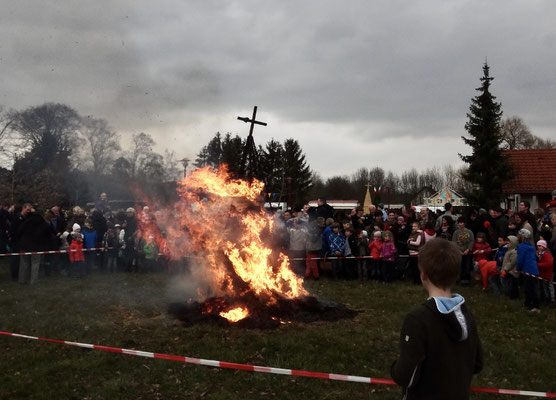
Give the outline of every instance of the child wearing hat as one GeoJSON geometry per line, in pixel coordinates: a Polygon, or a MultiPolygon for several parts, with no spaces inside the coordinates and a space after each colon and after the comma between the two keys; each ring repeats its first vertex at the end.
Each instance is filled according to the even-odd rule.
{"type": "Polygon", "coordinates": [[[519,296],[519,290],[518,281],[520,274],[516,269],[517,261],[517,247],[519,243],[517,236],[510,235],[508,238],[508,248],[504,256],[501,273],[500,273],[505,293],[510,299],[517,299],[519,296]]]}
{"type": "Polygon", "coordinates": [[[84,267],[85,259],[83,251],[83,236],[81,232],[81,226],[76,223],[72,226],[71,241],[69,248],[69,257],[71,265],[70,269],[70,273],[72,277],[77,278],[82,277],[84,273],[84,267]]]}
{"type": "Polygon", "coordinates": [[[543,280],[541,282],[541,301],[549,304],[555,302],[555,295],[554,286],[552,282],[553,266],[554,260],[551,254],[547,249],[547,243],[544,239],[537,242],[537,255],[539,275],[543,280]]]}
{"type": "Polygon", "coordinates": [[[373,235],[373,239],[370,243],[368,247],[370,251],[371,275],[371,279],[381,280],[381,254],[383,245],[382,234],[381,230],[376,230],[373,235]]]}
{"type": "Polygon", "coordinates": [[[525,297],[525,305],[531,312],[540,313],[540,305],[538,295],[538,281],[537,277],[539,274],[536,257],[535,249],[531,243],[530,244],[531,232],[527,229],[521,229],[518,233],[518,238],[519,244],[517,248],[517,262],[516,269],[523,274],[523,278],[525,297]]]}

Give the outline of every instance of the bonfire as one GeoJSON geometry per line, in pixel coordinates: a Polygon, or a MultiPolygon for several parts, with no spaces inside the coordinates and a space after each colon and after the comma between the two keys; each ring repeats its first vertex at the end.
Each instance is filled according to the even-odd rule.
{"type": "Polygon", "coordinates": [[[312,297],[303,286],[303,279],[292,271],[288,257],[272,245],[273,234],[279,222],[262,207],[260,201],[264,185],[255,179],[251,182],[231,178],[225,166],[215,169],[208,167],[195,170],[180,182],[178,190],[181,200],[170,212],[163,212],[157,216],[156,223],[148,218],[139,218],[149,226],[141,226],[142,230],[162,240],[159,231],[164,228],[166,235],[164,246],[165,252],[172,259],[188,258],[193,260],[195,280],[203,283],[197,289],[197,299],[170,305],[170,312],[187,322],[206,320],[256,327],[273,327],[302,315],[305,320],[317,319],[309,315],[317,315],[321,318],[333,319],[344,314],[345,308],[325,304],[312,297]]]}

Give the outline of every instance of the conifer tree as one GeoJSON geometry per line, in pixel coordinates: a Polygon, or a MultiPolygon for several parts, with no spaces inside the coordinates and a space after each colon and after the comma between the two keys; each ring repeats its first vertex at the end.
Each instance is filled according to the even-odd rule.
{"type": "Polygon", "coordinates": [[[221,148],[221,158],[220,162],[226,164],[230,173],[236,178],[241,168],[240,164],[241,162],[241,156],[244,145],[244,142],[239,135],[232,136],[231,133],[227,133],[222,141],[221,148]]]}
{"type": "Polygon", "coordinates": [[[219,132],[217,132],[214,137],[210,140],[208,144],[202,148],[197,157],[194,163],[194,166],[199,168],[207,166],[210,166],[214,168],[217,168],[221,162],[222,148],[221,136],[219,132]]]}
{"type": "Polygon", "coordinates": [[[285,139],[284,146],[284,174],[286,179],[290,178],[289,187],[289,200],[296,204],[299,204],[307,200],[306,198],[312,185],[312,177],[311,172],[301,148],[296,139],[285,139]]]}
{"type": "Polygon", "coordinates": [[[496,97],[491,94],[489,89],[493,78],[489,76],[489,65],[485,62],[483,69],[483,74],[481,87],[475,89],[481,93],[472,99],[470,110],[467,114],[468,120],[464,127],[471,138],[462,137],[463,141],[472,148],[472,154],[464,156],[459,154],[461,158],[468,166],[463,177],[473,185],[473,189],[465,194],[470,204],[486,207],[490,207],[499,203],[502,198],[502,184],[511,177],[511,165],[507,157],[502,153],[501,144],[503,139],[500,130],[500,120],[502,115],[501,104],[495,101],[496,97]]]}
{"type": "Polygon", "coordinates": [[[281,143],[273,139],[266,144],[266,145],[262,152],[262,158],[261,167],[265,184],[265,191],[268,193],[274,194],[283,192],[284,184],[284,149],[281,143]]]}

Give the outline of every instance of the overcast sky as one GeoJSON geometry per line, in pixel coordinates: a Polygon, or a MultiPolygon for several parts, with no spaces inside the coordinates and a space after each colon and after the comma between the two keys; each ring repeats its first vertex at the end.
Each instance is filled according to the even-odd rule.
{"type": "Polygon", "coordinates": [[[475,96],[486,57],[491,68],[492,92],[502,104],[504,116],[520,116],[535,136],[556,139],[556,2],[528,0],[356,1],[154,1],[134,0],[58,1],[0,0],[0,106],[17,109],[58,101],[74,108],[81,114],[106,119],[128,141],[132,133],[145,132],[154,136],[160,152],[166,147],[191,160],[217,131],[247,136],[249,126],[237,120],[237,116],[250,116],[254,105],[259,107],[258,118],[268,123],[268,127],[255,127],[256,144],[293,137],[300,142],[311,168],[325,177],[356,172],[357,168],[379,166],[399,173],[413,167],[420,169],[449,164],[461,165],[457,154],[470,152],[461,139],[471,98],[475,96]]]}

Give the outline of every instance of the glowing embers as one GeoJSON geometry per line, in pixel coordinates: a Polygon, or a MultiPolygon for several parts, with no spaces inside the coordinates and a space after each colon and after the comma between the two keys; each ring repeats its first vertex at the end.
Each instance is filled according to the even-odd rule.
{"type": "Polygon", "coordinates": [[[222,298],[210,298],[201,303],[192,301],[181,303],[174,303],[170,305],[169,312],[184,322],[186,326],[201,323],[215,323],[222,326],[234,326],[242,328],[270,329],[292,324],[296,322],[333,321],[346,318],[353,318],[358,312],[351,310],[342,305],[324,302],[312,296],[306,296],[296,299],[277,298],[275,303],[267,304],[260,301],[254,294],[250,293],[240,299],[222,298]],[[248,315],[234,322],[222,315],[222,314],[239,308],[248,310],[248,315]]]}
{"type": "Polygon", "coordinates": [[[247,317],[249,313],[247,308],[243,307],[237,307],[233,309],[226,312],[220,312],[220,316],[227,319],[229,321],[233,323],[243,319],[247,317]]]}
{"type": "Polygon", "coordinates": [[[206,314],[218,315],[232,323],[239,321],[247,317],[249,314],[248,308],[244,306],[230,307],[224,299],[218,298],[212,298],[201,304],[201,313],[206,314]]]}

